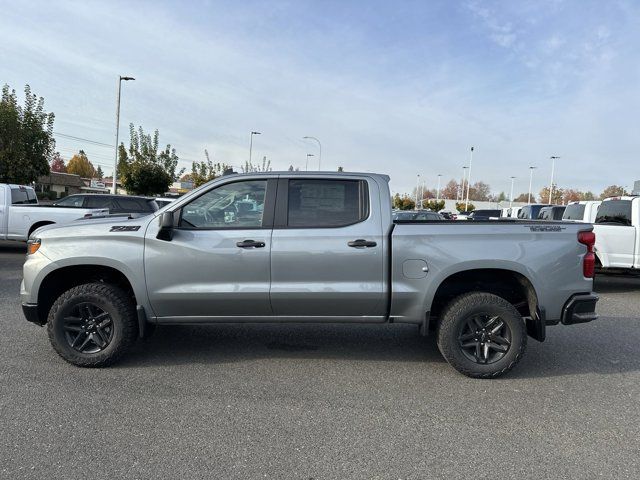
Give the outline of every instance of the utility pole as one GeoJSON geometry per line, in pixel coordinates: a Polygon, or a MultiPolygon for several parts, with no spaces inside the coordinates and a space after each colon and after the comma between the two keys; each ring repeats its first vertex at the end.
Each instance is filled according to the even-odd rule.
{"type": "Polygon", "coordinates": [[[511,176],[511,180],[510,199],[510,208],[512,207],[513,199],[513,193],[515,176],[511,176]]]}
{"type": "Polygon", "coordinates": [[[441,181],[442,174],[438,174],[437,176],[438,180],[437,185],[437,196],[436,201],[439,202],[440,193],[441,181]]]}
{"type": "Polygon", "coordinates": [[[549,204],[553,203],[552,202],[553,185],[554,177],[555,160],[561,158],[558,156],[551,156],[550,159],[552,160],[551,179],[549,190],[549,204]]]}
{"type": "Polygon", "coordinates": [[[417,174],[416,191],[416,193],[415,198],[416,196],[415,204],[415,208],[417,211],[418,207],[418,197],[420,181],[420,174],[417,174]]]}
{"type": "Polygon", "coordinates": [[[528,199],[527,203],[530,204],[531,204],[532,183],[533,170],[537,168],[538,167],[532,166],[529,167],[530,171],[530,178],[528,195],[528,199]]]}
{"type": "Polygon", "coordinates": [[[120,109],[121,91],[121,85],[123,80],[126,81],[135,80],[135,78],[126,76],[119,76],[118,85],[117,103],[116,120],[116,138],[114,168],[113,173],[113,177],[112,194],[117,194],[117,179],[118,157],[119,126],[120,109]]]}
{"type": "Polygon", "coordinates": [[[250,149],[249,162],[249,166],[251,169],[252,159],[252,140],[254,135],[260,135],[261,133],[262,132],[252,131],[250,133],[250,149]]]}
{"type": "Polygon", "coordinates": [[[469,165],[468,169],[469,169],[468,173],[467,184],[467,189],[465,207],[465,211],[468,211],[469,196],[469,192],[471,175],[471,168],[473,156],[474,147],[472,146],[470,150],[470,156],[469,165]]]}

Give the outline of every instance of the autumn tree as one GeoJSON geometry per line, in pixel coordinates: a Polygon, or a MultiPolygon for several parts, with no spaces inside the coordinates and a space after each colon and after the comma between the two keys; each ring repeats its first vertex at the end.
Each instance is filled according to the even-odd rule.
{"type": "MultiPolygon", "coordinates": [[[[562,188],[558,188],[554,183],[553,188],[553,192],[552,197],[550,203],[555,205],[558,204],[562,204],[564,194],[564,190],[562,188]]],[[[538,199],[539,203],[545,204],[549,203],[549,187],[545,187],[540,190],[538,199]]]]}
{"type": "Polygon", "coordinates": [[[194,182],[194,187],[197,187],[214,179],[223,174],[225,170],[229,168],[229,166],[223,163],[213,163],[210,158],[207,150],[205,149],[204,154],[205,152],[206,161],[194,162],[192,164],[192,171],[190,175],[190,180],[194,182]]]}
{"type": "Polygon", "coordinates": [[[51,161],[50,170],[53,172],[62,173],[66,173],[67,171],[66,165],[59,152],[55,152],[53,156],[53,160],[51,161]]]}
{"type": "Polygon", "coordinates": [[[118,173],[124,187],[129,193],[145,195],[161,195],[168,191],[170,185],[182,175],[184,169],[177,171],[177,167],[179,159],[175,150],[168,143],[164,149],[159,148],[159,133],[156,129],[153,135],[145,133],[141,126],[136,132],[133,124],[130,124],[130,145],[128,151],[125,147],[123,142],[119,145],[118,173]]]}
{"type": "Polygon", "coordinates": [[[529,202],[530,198],[534,200],[535,202],[535,197],[536,196],[532,195],[530,197],[528,193],[522,193],[513,199],[514,202],[526,203],[529,202]]]}
{"type": "Polygon", "coordinates": [[[445,201],[443,200],[432,200],[434,199],[430,200],[426,203],[425,207],[429,209],[437,212],[443,209],[445,205],[445,201]]]}
{"type": "Polygon", "coordinates": [[[615,185],[611,185],[607,187],[606,187],[600,195],[600,199],[602,200],[609,197],[621,196],[625,194],[624,189],[622,186],[615,185]]]}
{"type": "Polygon", "coordinates": [[[462,212],[466,211],[469,212],[475,210],[475,206],[471,203],[466,204],[466,202],[457,202],[456,205],[456,209],[458,212],[462,212]]]}
{"type": "Polygon", "coordinates": [[[459,197],[460,185],[456,180],[452,179],[442,188],[440,193],[440,197],[446,199],[456,199],[459,197]]]}
{"type": "Polygon", "coordinates": [[[33,94],[28,84],[24,88],[24,106],[19,106],[15,90],[10,90],[6,83],[2,88],[0,100],[0,183],[11,183],[28,184],[36,181],[38,177],[49,173],[55,142],[53,138],[54,113],[44,112],[44,99],[33,94]]]}
{"type": "Polygon", "coordinates": [[[89,160],[86,154],[83,150],[80,150],[78,154],[74,155],[69,161],[67,165],[67,173],[74,174],[78,175],[83,178],[92,178],[96,175],[96,171],[93,165],[89,160]]]}

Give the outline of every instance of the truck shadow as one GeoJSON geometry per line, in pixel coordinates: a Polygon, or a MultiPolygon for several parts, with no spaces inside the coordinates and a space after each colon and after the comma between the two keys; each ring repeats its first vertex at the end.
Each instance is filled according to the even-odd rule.
{"type": "MultiPolygon", "coordinates": [[[[192,363],[216,363],[252,361],[262,359],[327,359],[349,361],[415,362],[424,364],[424,368],[437,365],[441,367],[444,361],[437,347],[434,336],[424,338],[419,336],[415,327],[408,325],[255,325],[222,325],[203,327],[173,326],[160,327],[152,338],[141,343],[118,366],[126,368],[152,367],[159,365],[186,365],[192,363]]],[[[637,354],[637,345],[640,341],[640,318],[603,318],[594,323],[567,327],[549,327],[546,341],[542,343],[529,339],[527,353],[518,366],[502,379],[506,381],[517,379],[579,375],[587,373],[612,374],[640,371],[640,358],[637,354]]],[[[451,368],[451,375],[459,375],[451,368]]]]}

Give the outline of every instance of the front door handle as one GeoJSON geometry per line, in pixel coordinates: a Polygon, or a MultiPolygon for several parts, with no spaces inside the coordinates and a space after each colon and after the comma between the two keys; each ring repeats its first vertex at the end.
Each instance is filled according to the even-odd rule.
{"type": "Polygon", "coordinates": [[[237,242],[236,245],[241,248],[262,248],[266,246],[265,242],[251,240],[249,239],[239,242],[237,242]]]}
{"type": "Polygon", "coordinates": [[[360,248],[365,248],[374,247],[378,244],[374,241],[368,241],[364,239],[358,239],[356,240],[347,242],[349,247],[360,248]]]}

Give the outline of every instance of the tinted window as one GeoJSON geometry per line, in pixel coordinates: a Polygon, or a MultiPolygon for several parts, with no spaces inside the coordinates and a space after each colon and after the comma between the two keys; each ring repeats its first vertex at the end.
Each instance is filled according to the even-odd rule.
{"type": "Polygon", "coordinates": [[[530,207],[524,207],[518,212],[517,217],[517,218],[521,219],[525,219],[529,218],[530,207]]]}
{"type": "Polygon", "coordinates": [[[563,218],[563,214],[565,210],[565,207],[563,206],[559,206],[561,207],[554,207],[553,212],[553,219],[556,220],[560,220],[563,218]]]}
{"type": "Polygon", "coordinates": [[[567,220],[581,220],[584,218],[585,204],[569,204],[566,208],[563,214],[562,219],[567,220]]]}
{"type": "Polygon", "coordinates": [[[115,200],[119,210],[123,212],[150,212],[155,211],[152,201],[147,201],[146,199],[129,197],[120,197],[115,200]]]}
{"type": "Polygon", "coordinates": [[[598,209],[595,223],[625,225],[629,226],[632,225],[631,218],[631,200],[613,200],[602,202],[598,209]]]}
{"type": "Polygon", "coordinates": [[[303,179],[303,180],[289,180],[288,205],[288,226],[295,227],[334,227],[350,225],[363,220],[368,216],[368,200],[366,182],[355,180],[319,180],[303,179]]]}
{"type": "Polygon", "coordinates": [[[84,196],[80,196],[72,195],[56,202],[54,205],[58,206],[71,207],[83,207],[84,196]]]}
{"type": "Polygon", "coordinates": [[[211,190],[197,198],[183,208],[179,226],[189,228],[261,228],[267,184],[266,180],[249,181],[237,182],[220,186],[211,190]]]}
{"type": "Polygon", "coordinates": [[[106,196],[95,195],[93,196],[89,196],[86,198],[85,207],[90,208],[108,208],[111,210],[115,209],[111,198],[106,196]]]}
{"type": "Polygon", "coordinates": [[[11,203],[15,205],[18,204],[37,204],[37,199],[34,190],[30,188],[20,187],[18,188],[11,188],[11,203]]]}

